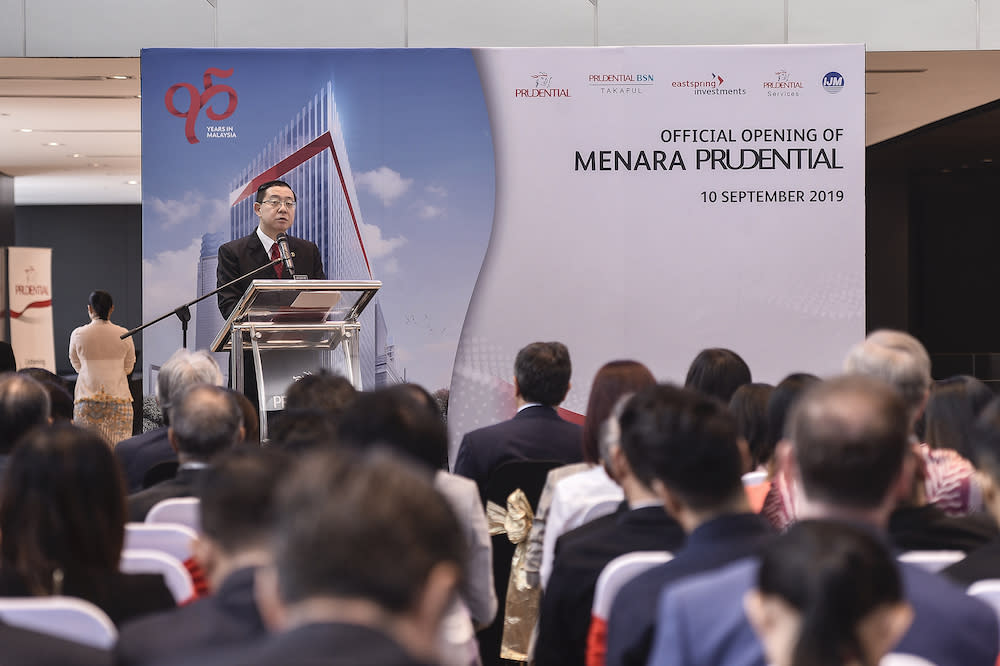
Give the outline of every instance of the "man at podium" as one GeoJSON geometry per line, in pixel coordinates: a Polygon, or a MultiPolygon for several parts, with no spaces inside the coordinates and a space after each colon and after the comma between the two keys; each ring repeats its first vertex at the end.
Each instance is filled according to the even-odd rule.
{"type": "MultiPolygon", "coordinates": [[[[296,197],[291,187],[284,181],[274,180],[262,184],[257,190],[253,209],[259,220],[258,228],[247,236],[223,244],[218,251],[217,286],[221,286],[265,265],[281,256],[277,240],[279,235],[287,232],[293,224],[296,206],[296,197]]],[[[291,272],[282,261],[240,281],[218,293],[218,304],[222,316],[227,319],[254,279],[292,279],[291,272]]],[[[313,243],[304,239],[287,236],[288,245],[293,257],[295,275],[306,275],[309,279],[326,280],[319,248],[313,243]]],[[[251,351],[244,353],[244,393],[256,407],[258,403],[256,378],[251,351]]]]}
{"type": "MultiPolygon", "coordinates": [[[[275,180],[264,183],[257,189],[254,210],[259,219],[258,229],[247,236],[222,244],[218,253],[217,286],[221,286],[280,257],[277,235],[287,232],[293,224],[297,199],[290,186],[283,181],[275,180]]],[[[299,238],[287,236],[288,244],[293,256],[295,275],[305,275],[310,279],[326,279],[319,248],[312,242],[299,238]]],[[[224,318],[228,318],[239,300],[254,279],[289,279],[293,277],[282,262],[248,277],[219,292],[218,301],[220,312],[224,318]]]]}

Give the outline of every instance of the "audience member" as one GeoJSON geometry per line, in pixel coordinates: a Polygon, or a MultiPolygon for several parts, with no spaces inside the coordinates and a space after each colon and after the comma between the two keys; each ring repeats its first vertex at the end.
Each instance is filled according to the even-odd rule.
{"type": "Polygon", "coordinates": [[[924,415],[923,432],[923,439],[931,449],[952,449],[970,461],[973,457],[970,441],[972,429],[976,419],[994,396],[992,391],[984,382],[964,374],[933,382],[924,415]]]}
{"type": "Polygon", "coordinates": [[[728,407],[735,417],[739,434],[747,442],[750,459],[750,468],[744,471],[762,470],[766,469],[766,461],[761,457],[768,449],[767,443],[769,436],[767,413],[768,402],[774,390],[772,385],[764,383],[749,383],[741,386],[734,392],[728,407]]]}
{"type": "Polygon", "coordinates": [[[768,401],[767,413],[768,425],[768,437],[759,457],[768,468],[770,484],[760,512],[777,530],[784,530],[794,519],[792,489],[787,479],[779,473],[774,462],[774,452],[779,441],[784,438],[787,416],[797,400],[807,389],[820,381],[817,376],[807,373],[792,373],[779,382],[768,401]]]}
{"type": "MultiPolygon", "coordinates": [[[[845,372],[852,374],[859,374],[879,378],[893,386],[901,393],[909,411],[911,434],[914,425],[923,412],[928,398],[931,381],[930,360],[925,348],[916,338],[900,331],[878,330],[850,350],[845,361],[845,372]]],[[[961,515],[981,507],[980,489],[973,479],[973,468],[970,462],[951,449],[932,449],[924,444],[920,446],[920,455],[924,458],[926,495],[927,501],[936,505],[948,515],[961,515]]]]}
{"type": "Polygon", "coordinates": [[[692,362],[687,373],[684,386],[701,392],[709,396],[714,397],[728,404],[737,388],[752,381],[751,372],[745,361],[734,351],[722,348],[709,348],[701,351],[692,362]]]}
{"type": "Polygon", "coordinates": [[[235,400],[225,388],[205,384],[191,387],[177,397],[171,408],[171,424],[168,429],[168,438],[177,455],[180,464],[175,478],[163,481],[128,497],[128,510],[131,521],[142,522],[150,509],[164,499],[190,496],[194,494],[196,482],[216,456],[243,441],[245,431],[242,424],[242,414],[235,400]]]}
{"type": "Polygon", "coordinates": [[[305,375],[290,385],[286,391],[285,400],[285,410],[310,409],[322,410],[336,419],[355,398],[357,391],[348,379],[323,368],[314,373],[305,375]]]}
{"type": "MultiPolygon", "coordinates": [[[[685,545],[674,552],[674,560],[653,568],[624,585],[615,599],[608,621],[606,664],[610,666],[645,665],[652,643],[658,598],[667,586],[687,576],[712,570],[756,553],[772,532],[766,520],[752,513],[741,480],[745,448],[733,418],[719,403],[668,387],[659,387],[637,394],[622,417],[625,442],[632,440],[658,455],[649,456],[641,468],[642,474],[648,478],[668,512],[677,519],[688,535],[685,545]]],[[[599,636],[592,636],[591,647],[600,651],[599,636]]]]}
{"type": "Polygon", "coordinates": [[[684,467],[692,450],[700,446],[713,449],[712,461],[735,473],[738,495],[745,504],[741,481],[743,458],[738,451],[735,422],[722,404],[693,391],[666,385],[645,388],[628,400],[620,417],[620,444],[611,446],[612,475],[624,490],[627,506],[615,514],[595,520],[563,535],[557,544],[552,574],[546,586],[542,601],[535,657],[539,664],[584,664],[594,591],[598,576],[609,561],[623,554],[640,550],[676,551],[684,542],[684,531],[680,523],[664,510],[664,503],[656,489],[663,484],[663,470],[672,466],[684,467]],[[727,452],[735,456],[728,466],[725,461],[727,452]]]}
{"type": "Polygon", "coordinates": [[[341,416],[338,439],[344,445],[361,451],[378,444],[387,446],[433,473],[434,485],[449,503],[458,520],[465,537],[466,553],[465,569],[468,575],[462,582],[460,592],[475,626],[484,627],[491,623],[497,611],[497,604],[492,565],[492,547],[485,514],[474,483],[467,479],[440,469],[447,457],[447,431],[431,396],[423,388],[410,384],[402,384],[359,395],[341,416]]]}
{"type": "Polygon", "coordinates": [[[18,442],[31,428],[51,423],[51,403],[49,395],[44,386],[29,376],[9,372],[0,374],[0,478],[5,470],[9,457],[18,442]]]}
{"type": "Polygon", "coordinates": [[[18,374],[28,375],[37,380],[45,387],[50,396],[51,410],[51,417],[53,422],[72,422],[74,405],[73,397],[69,383],[58,375],[40,367],[30,367],[19,370],[18,374]]]}
{"type": "Polygon", "coordinates": [[[232,388],[225,388],[235,401],[240,410],[242,417],[242,421],[245,433],[243,442],[253,446],[260,446],[260,427],[258,411],[246,395],[232,388]]]}
{"type": "MultiPolygon", "coordinates": [[[[986,511],[994,521],[1000,523],[1000,399],[994,399],[982,412],[973,429],[971,441],[978,469],[977,476],[980,482],[986,511]]],[[[968,586],[980,580],[1000,578],[1000,537],[995,537],[992,541],[968,554],[963,560],[944,569],[942,574],[964,586],[968,586]]]]}
{"type": "Polygon", "coordinates": [[[463,438],[456,459],[454,472],[475,481],[484,504],[487,481],[494,470],[505,462],[520,460],[554,460],[564,463],[580,462],[581,430],[579,426],[568,422],[559,417],[556,408],[564,399],[570,387],[571,365],[569,353],[565,345],[558,342],[535,342],[518,351],[515,363],[514,391],[518,411],[512,419],[467,433],[463,438]]]}
{"type": "Polygon", "coordinates": [[[124,539],[125,507],[123,482],[111,450],[99,435],[69,424],[38,428],[24,438],[10,457],[0,501],[0,596],[43,596],[57,594],[79,597],[97,605],[117,624],[142,615],[175,606],[173,598],[159,574],[122,574],[118,569],[124,539]]]}
{"type": "MultiPolygon", "coordinates": [[[[823,518],[854,523],[883,535],[900,484],[908,482],[913,459],[909,454],[912,410],[894,389],[875,378],[850,376],[828,381],[810,389],[793,408],[787,433],[789,441],[781,444],[778,454],[797,490],[799,519],[823,518]]],[[[690,578],[668,587],[661,599],[650,666],[689,666],[699,664],[765,664],[763,650],[743,611],[741,600],[757,579],[758,560],[748,558],[719,571],[690,578]]],[[[992,610],[942,578],[919,567],[903,564],[901,568],[906,598],[915,610],[915,620],[899,644],[899,651],[924,658],[939,666],[988,666],[994,664],[1000,644],[996,615],[992,610]]]]}
{"type": "Polygon", "coordinates": [[[538,515],[533,523],[529,542],[527,571],[531,584],[547,583],[552,567],[556,540],[563,534],[581,525],[590,508],[603,501],[624,499],[621,486],[609,476],[602,461],[599,444],[599,431],[612,412],[612,408],[621,397],[655,384],[655,378],[645,365],[631,359],[608,362],[598,370],[592,383],[582,435],[583,463],[559,467],[549,472],[538,507],[538,515]]]}
{"type": "Polygon", "coordinates": [[[755,589],[749,591],[744,599],[746,613],[764,647],[769,663],[775,666],[878,664],[897,642],[913,621],[913,609],[904,599],[901,579],[893,557],[882,542],[868,530],[840,522],[812,520],[793,525],[788,532],[770,545],[762,556],[755,589]]]}
{"type": "Polygon", "coordinates": [[[463,545],[460,529],[446,501],[434,490],[424,469],[416,469],[381,450],[358,457],[343,453],[320,452],[304,458],[280,491],[274,543],[274,566],[261,569],[257,576],[257,594],[262,616],[273,634],[259,642],[179,664],[259,666],[314,663],[335,666],[416,666],[437,662],[435,639],[440,634],[441,622],[463,574],[463,545]],[[420,519],[400,519],[407,515],[420,519]]]}
{"type": "Polygon", "coordinates": [[[194,545],[195,557],[208,578],[215,595],[174,610],[145,617],[128,624],[122,629],[115,650],[118,666],[137,666],[168,657],[174,658],[187,652],[242,645],[246,641],[263,637],[266,631],[254,601],[254,574],[258,567],[272,564],[270,541],[274,523],[274,498],[278,484],[290,467],[290,458],[283,452],[265,449],[236,449],[220,456],[212,467],[205,470],[198,483],[201,525],[199,537],[194,545]]]}
{"type": "Polygon", "coordinates": [[[170,444],[167,433],[174,401],[188,388],[197,384],[222,384],[222,374],[214,358],[206,351],[192,352],[183,348],[176,351],[161,367],[157,375],[156,396],[163,413],[164,425],[121,442],[115,448],[115,453],[120,462],[126,478],[128,493],[135,493],[143,488],[143,480],[149,469],[162,462],[177,462],[177,456],[170,444]]]}
{"type": "Polygon", "coordinates": [[[334,447],[337,441],[337,418],[323,410],[315,409],[286,409],[279,416],[269,433],[270,437],[268,444],[270,447],[279,448],[296,455],[315,450],[334,447]]]}

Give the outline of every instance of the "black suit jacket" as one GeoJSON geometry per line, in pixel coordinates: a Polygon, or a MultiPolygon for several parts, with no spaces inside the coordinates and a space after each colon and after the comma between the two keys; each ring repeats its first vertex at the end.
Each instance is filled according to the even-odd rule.
{"type": "Polygon", "coordinates": [[[0,664],[6,665],[29,666],[111,666],[112,661],[110,652],[58,638],[52,635],[39,633],[0,622],[0,664]]]}
{"type": "Polygon", "coordinates": [[[930,504],[920,507],[899,507],[890,516],[888,530],[890,538],[895,546],[903,551],[916,550],[960,550],[969,552],[981,547],[1000,536],[996,522],[986,513],[976,513],[963,516],[948,516],[937,506],[930,504]]]}
{"type": "Polygon", "coordinates": [[[193,496],[196,489],[195,485],[198,478],[203,469],[186,469],[182,467],[178,471],[175,478],[154,485],[137,493],[128,496],[127,503],[129,522],[143,522],[150,509],[159,502],[166,499],[193,496]]]}
{"type": "Polygon", "coordinates": [[[560,537],[561,541],[541,604],[535,658],[538,666],[563,664],[576,666],[585,663],[586,643],[596,582],[602,570],[614,558],[634,551],[657,550],[675,551],[683,544],[685,535],[680,525],[660,505],[631,510],[613,515],[613,521],[600,520],[603,530],[586,525],[583,537],[571,531],[560,537]]]}
{"type": "Polygon", "coordinates": [[[1000,538],[969,553],[964,559],[943,569],[941,574],[965,588],[980,580],[995,579],[1000,578],[1000,538]]]}
{"type": "MultiPolygon", "coordinates": [[[[218,252],[217,285],[221,286],[271,261],[255,230],[250,235],[221,245],[218,252]]],[[[289,248],[294,255],[293,260],[296,274],[305,275],[312,279],[327,279],[318,247],[313,243],[304,239],[288,236],[289,248]]],[[[222,316],[227,319],[253,279],[277,279],[276,268],[272,266],[253,275],[218,293],[218,304],[222,316]]],[[[292,277],[285,271],[282,277],[288,279],[292,277]]]]}
{"type": "Polygon", "coordinates": [[[316,623],[297,627],[285,632],[275,634],[241,647],[220,650],[202,655],[195,660],[190,653],[183,658],[156,661],[157,666],[188,666],[195,664],[202,666],[427,666],[406,653],[401,646],[379,631],[363,626],[336,623],[316,623]]]}
{"type": "MultiPolygon", "coordinates": [[[[145,617],[123,626],[115,650],[116,663],[120,666],[140,666],[158,659],[173,658],[186,653],[202,653],[207,650],[235,647],[263,637],[266,631],[254,601],[254,568],[246,568],[235,571],[227,577],[213,595],[174,610],[145,617]]],[[[198,661],[192,657],[191,663],[198,661]]]]}
{"type": "Polygon", "coordinates": [[[170,444],[168,439],[167,426],[163,426],[122,441],[117,444],[114,450],[124,472],[127,484],[127,492],[134,493],[143,489],[142,481],[146,472],[154,466],[162,462],[177,461],[177,456],[170,444]]]}
{"type": "Polygon", "coordinates": [[[546,406],[532,406],[522,410],[509,420],[469,432],[463,438],[456,460],[454,473],[470,478],[476,482],[482,498],[490,474],[504,462],[526,460],[555,460],[566,464],[582,461],[582,430],[579,425],[563,420],[554,408],[546,406]]]}
{"type": "Polygon", "coordinates": [[[614,600],[608,622],[606,666],[645,665],[651,648],[656,619],[657,606],[662,590],[670,584],[685,577],[719,568],[737,560],[756,554],[773,534],[773,529],[764,518],[755,514],[732,514],[717,517],[698,526],[689,536],[683,548],[676,552],[674,559],[644,572],[623,586],[614,600]]]}

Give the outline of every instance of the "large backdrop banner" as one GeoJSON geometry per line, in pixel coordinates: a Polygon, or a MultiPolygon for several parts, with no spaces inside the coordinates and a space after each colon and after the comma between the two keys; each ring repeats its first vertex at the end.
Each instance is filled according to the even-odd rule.
{"type": "MultiPolygon", "coordinates": [[[[144,313],[148,319],[213,289],[219,244],[253,232],[252,184],[274,177],[290,182],[300,199],[291,233],[319,244],[329,279],[379,279],[384,287],[363,318],[362,373],[366,387],[406,380],[434,390],[450,387],[449,423],[454,446],[465,431],[513,414],[512,362],[520,346],[535,340],[561,340],[570,347],[574,378],[564,409],[582,416],[593,376],[602,363],[618,358],[640,359],[662,380],[681,382],[692,358],[702,347],[731,347],[746,359],[757,381],[777,381],[791,371],[834,374],[848,347],[864,335],[864,50],[862,45],[781,46],[476,49],[295,50],[151,49],[142,53],[144,313]]],[[[168,321],[145,331],[143,345],[146,377],[180,345],[180,324],[168,321]]],[[[196,307],[193,341],[206,348],[223,323],[213,298],[196,307]]]]}

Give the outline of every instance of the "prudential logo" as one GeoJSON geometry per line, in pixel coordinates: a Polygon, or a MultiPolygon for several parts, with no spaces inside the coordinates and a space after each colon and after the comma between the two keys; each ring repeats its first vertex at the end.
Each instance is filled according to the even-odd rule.
{"type": "Polygon", "coordinates": [[[822,87],[829,93],[836,94],[842,91],[845,85],[845,81],[843,76],[839,72],[831,71],[824,75],[821,82],[822,87]]]}

